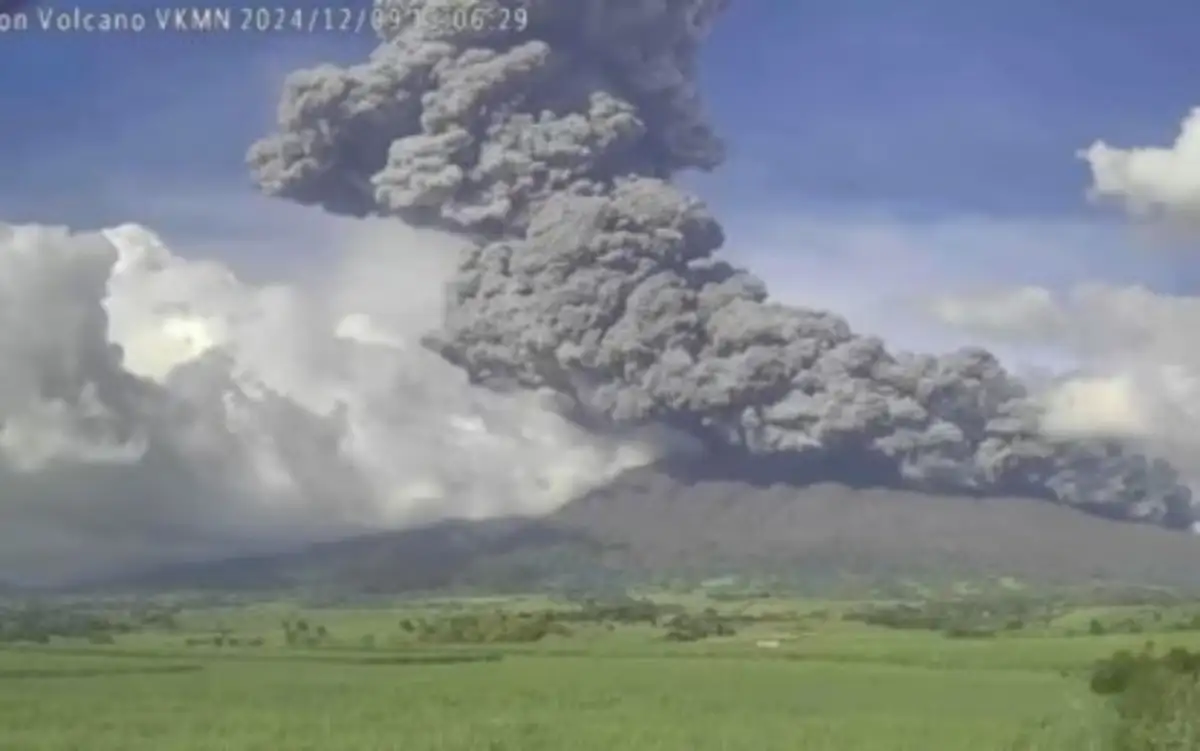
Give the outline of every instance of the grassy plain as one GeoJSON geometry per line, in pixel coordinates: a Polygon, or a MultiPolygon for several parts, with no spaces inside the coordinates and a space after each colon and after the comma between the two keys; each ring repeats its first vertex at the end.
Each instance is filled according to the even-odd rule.
{"type": "Polygon", "coordinates": [[[0,650],[0,749],[15,751],[338,751],[796,751],[994,751],[1099,749],[1106,708],[1088,690],[1086,674],[1092,662],[1122,648],[1137,649],[1149,638],[1164,646],[1200,647],[1200,632],[1093,634],[1077,627],[1097,616],[1119,621],[1120,611],[1069,613],[1032,629],[962,640],[926,630],[899,630],[846,621],[836,612],[845,605],[775,600],[741,604],[694,599],[676,605],[740,618],[737,633],[679,643],[664,640],[662,629],[645,624],[581,623],[532,643],[429,643],[411,638],[398,624],[407,619],[557,607],[536,599],[423,602],[369,609],[304,609],[282,602],[234,608],[185,609],[170,627],[119,634],[110,645],[58,637],[45,644],[11,644],[0,650]],[[302,620],[325,634],[318,645],[286,644],[280,623],[302,620]],[[225,646],[212,645],[213,634],[223,635],[225,646]]]}

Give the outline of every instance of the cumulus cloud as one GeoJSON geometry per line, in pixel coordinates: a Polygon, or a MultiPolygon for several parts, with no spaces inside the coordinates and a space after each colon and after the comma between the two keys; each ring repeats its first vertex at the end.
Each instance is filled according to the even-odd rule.
{"type": "Polygon", "coordinates": [[[452,239],[386,222],[346,223],[338,261],[308,285],[249,286],[220,264],[176,257],[150,231],[130,224],[94,234],[39,227],[6,227],[0,235],[0,302],[9,324],[0,336],[0,488],[4,523],[0,528],[0,572],[45,578],[101,567],[238,552],[443,517],[545,512],[620,470],[649,460],[659,444],[654,436],[590,437],[543,406],[537,393],[501,395],[469,388],[466,377],[418,345],[416,336],[438,318],[447,259],[454,258],[452,239]]]}
{"type": "MultiPolygon", "coordinates": [[[[995,289],[975,294],[932,298],[927,307],[934,318],[987,341],[1052,348],[1072,354],[1079,371],[1062,375],[1042,395],[1048,412],[1044,427],[1059,434],[1100,433],[1132,439],[1169,458],[1195,482],[1200,480],[1200,359],[1195,346],[1195,332],[1200,324],[1200,297],[1167,294],[1143,285],[1092,284],[1075,285],[1061,292],[1034,286],[995,289]]],[[[1185,229],[1190,237],[1200,213],[1200,107],[1185,117],[1173,145],[1120,148],[1099,140],[1078,154],[1091,168],[1092,184],[1087,192],[1092,198],[1115,203],[1131,218],[1154,227],[1185,229]]]]}
{"type": "Polygon", "coordinates": [[[1180,220],[1193,225],[1200,217],[1200,108],[1194,108],[1183,121],[1177,139],[1169,146],[1119,148],[1098,140],[1078,154],[1089,165],[1093,182],[1089,193],[1096,199],[1116,201],[1139,218],[1180,220]]]}
{"type": "Polygon", "coordinates": [[[1042,428],[1057,435],[1107,435],[1133,440],[1182,467],[1193,482],[1200,478],[1200,355],[1196,352],[1194,332],[1200,324],[1200,298],[1162,294],[1145,287],[1086,284],[1061,292],[1029,287],[934,299],[928,304],[929,312],[937,319],[985,341],[1040,346],[1070,353],[1079,365],[1077,371],[1063,374],[1040,395],[1048,412],[1042,428]]]}

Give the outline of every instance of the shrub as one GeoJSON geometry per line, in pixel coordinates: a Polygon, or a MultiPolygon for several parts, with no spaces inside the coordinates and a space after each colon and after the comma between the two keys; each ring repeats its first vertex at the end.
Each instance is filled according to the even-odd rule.
{"type": "Polygon", "coordinates": [[[994,629],[982,626],[963,625],[961,626],[954,626],[948,629],[944,632],[947,637],[958,639],[986,639],[995,637],[997,633],[994,629]]]}
{"type": "Polygon", "coordinates": [[[412,625],[419,640],[436,643],[528,643],[537,642],[551,635],[568,636],[572,633],[566,625],[558,621],[555,615],[549,612],[522,614],[512,614],[499,611],[488,614],[457,614],[438,619],[416,620],[412,625]]]}
{"type": "Polygon", "coordinates": [[[1139,655],[1123,650],[1096,664],[1089,683],[1093,692],[1108,697],[1114,714],[1110,740],[1113,751],[1182,751],[1200,748],[1200,654],[1176,647],[1160,657],[1154,653],[1152,645],[1148,645],[1139,655]]]}
{"type": "Polygon", "coordinates": [[[670,641],[685,642],[696,641],[712,637],[729,636],[735,635],[736,631],[727,621],[714,611],[710,609],[698,615],[683,614],[675,616],[666,623],[667,631],[665,638],[670,641]]]}

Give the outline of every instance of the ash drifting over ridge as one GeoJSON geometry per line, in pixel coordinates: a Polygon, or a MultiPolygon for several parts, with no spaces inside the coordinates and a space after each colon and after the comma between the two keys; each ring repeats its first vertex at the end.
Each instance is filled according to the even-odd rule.
{"type": "MultiPolygon", "coordinates": [[[[485,386],[552,390],[565,397],[575,418],[588,424],[667,424],[698,438],[718,453],[844,477],[859,475],[919,490],[1037,496],[1119,517],[1183,526],[1192,521],[1191,494],[1172,467],[1107,437],[1054,437],[1041,430],[1042,404],[988,352],[975,348],[941,356],[890,354],[879,339],[856,335],[837,314],[774,304],[761,280],[714,257],[725,236],[705,204],[675,188],[669,178],[685,168],[714,168],[723,160],[723,147],[704,114],[696,79],[697,50],[729,3],[724,0],[578,0],[574,2],[477,0],[478,19],[502,19],[518,5],[527,9],[529,27],[520,30],[482,21],[477,30],[411,25],[391,29],[366,63],[346,68],[323,66],[293,73],[281,98],[278,132],[255,144],[247,157],[258,183],[269,194],[355,216],[384,215],[469,238],[449,291],[443,324],[425,343],[485,386]]],[[[405,7],[413,19],[454,0],[381,1],[382,7],[405,7]]]]}

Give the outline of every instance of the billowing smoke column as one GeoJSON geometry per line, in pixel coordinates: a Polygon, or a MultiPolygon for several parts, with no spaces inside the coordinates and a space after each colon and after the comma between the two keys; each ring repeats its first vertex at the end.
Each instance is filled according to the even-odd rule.
{"type": "Polygon", "coordinates": [[[772,304],[761,281],[712,257],[723,242],[723,230],[704,205],[667,182],[680,169],[713,167],[722,161],[722,146],[705,118],[696,87],[697,48],[727,3],[722,0],[473,0],[477,29],[455,29],[446,21],[451,0],[378,5],[400,21],[366,63],[343,69],[328,65],[292,74],[279,109],[279,132],[253,146],[248,159],[264,192],[344,214],[397,216],[413,225],[451,231],[474,241],[461,259],[441,329],[426,344],[486,386],[553,390],[563,396],[575,418],[593,424],[664,423],[686,431],[724,454],[871,477],[925,490],[1034,495],[1112,515],[1180,526],[1191,521],[1191,494],[1171,467],[1101,438],[1058,440],[1039,430],[1040,404],[985,351],[974,349],[939,357],[891,355],[878,339],[856,336],[836,314],[772,304]]]}

